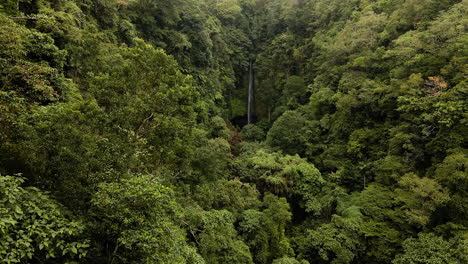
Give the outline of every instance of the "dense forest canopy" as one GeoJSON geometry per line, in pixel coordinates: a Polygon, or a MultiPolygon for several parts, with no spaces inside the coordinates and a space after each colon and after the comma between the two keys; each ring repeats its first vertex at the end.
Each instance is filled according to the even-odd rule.
{"type": "Polygon", "coordinates": [[[32,263],[303,264],[365,264],[378,263],[409,264],[468,264],[468,0],[1,0],[0,5],[0,263],[32,263]]]}

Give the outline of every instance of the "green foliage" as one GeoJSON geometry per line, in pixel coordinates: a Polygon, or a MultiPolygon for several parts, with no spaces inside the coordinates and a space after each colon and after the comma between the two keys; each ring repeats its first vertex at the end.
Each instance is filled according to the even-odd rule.
{"type": "Polygon", "coordinates": [[[72,260],[77,260],[87,255],[89,245],[87,241],[80,238],[84,231],[84,225],[80,222],[72,219],[62,206],[55,201],[42,191],[34,187],[22,187],[25,179],[20,176],[0,176],[0,253],[1,263],[20,263],[32,261],[34,259],[41,262],[56,263],[72,260]]]}
{"type": "Polygon", "coordinates": [[[260,142],[264,140],[265,138],[265,132],[259,127],[253,124],[250,124],[243,127],[241,132],[240,133],[241,138],[246,141],[256,141],[260,142]]]}
{"type": "Polygon", "coordinates": [[[293,258],[288,257],[285,257],[277,259],[272,262],[274,264],[307,264],[310,263],[305,260],[299,261],[293,258]]]}
{"type": "Polygon", "coordinates": [[[289,107],[289,108],[293,109],[297,108],[299,104],[303,104],[307,102],[307,87],[303,78],[299,76],[290,76],[287,80],[284,88],[282,97],[283,99],[289,107]]]}
{"type": "Polygon", "coordinates": [[[174,199],[172,190],[160,183],[157,177],[150,175],[135,175],[128,179],[123,179],[119,182],[103,183],[99,185],[99,189],[93,197],[92,201],[93,207],[92,212],[100,221],[97,232],[101,235],[110,239],[105,241],[105,246],[113,249],[108,257],[108,262],[129,263],[137,263],[141,260],[152,263],[203,263],[196,251],[185,242],[184,231],[178,226],[181,219],[181,211],[174,199]]]}
{"type": "Polygon", "coordinates": [[[2,47],[0,53],[0,63],[3,65],[0,73],[0,87],[1,91],[16,93],[15,95],[26,100],[30,103],[49,103],[57,100],[63,92],[63,86],[66,86],[64,78],[58,71],[63,65],[66,52],[57,48],[54,44],[54,40],[49,36],[45,34],[29,30],[16,24],[10,19],[0,14],[0,35],[2,47]]]}
{"type": "Polygon", "coordinates": [[[211,135],[210,136],[214,138],[218,137],[221,138],[228,140],[230,136],[230,132],[228,128],[227,129],[226,121],[222,118],[218,116],[216,116],[212,118],[210,124],[211,131],[211,135]]]}
{"type": "Polygon", "coordinates": [[[401,230],[400,217],[401,219],[401,212],[397,210],[399,204],[395,198],[395,194],[392,189],[376,183],[372,183],[366,189],[350,199],[352,205],[348,207],[344,206],[342,214],[362,218],[361,232],[366,236],[366,247],[365,256],[361,257],[369,261],[384,262],[390,262],[393,258],[399,246],[402,242],[404,233],[401,230]]]}
{"type": "Polygon", "coordinates": [[[448,203],[449,211],[456,218],[463,219],[463,215],[468,211],[466,200],[466,195],[468,192],[468,159],[465,153],[456,152],[451,154],[444,159],[442,163],[438,164],[434,173],[434,178],[440,185],[449,189],[451,198],[448,203]]]}
{"type": "Polygon", "coordinates": [[[267,137],[267,142],[270,146],[278,148],[282,150],[287,154],[291,155],[304,153],[306,145],[308,141],[308,137],[307,120],[303,115],[296,111],[286,111],[273,125],[269,131],[267,137]]]}
{"type": "Polygon", "coordinates": [[[177,157],[183,157],[190,153],[190,145],[181,143],[192,141],[191,126],[195,124],[196,112],[194,107],[197,103],[198,94],[192,85],[189,77],[181,74],[178,69],[176,62],[162,50],[158,50],[140,40],[136,40],[135,47],[121,47],[114,51],[110,51],[108,56],[101,59],[105,62],[102,72],[94,73],[90,81],[90,91],[95,97],[99,105],[111,117],[111,121],[117,126],[131,134],[137,139],[144,138],[150,148],[157,148],[158,152],[152,151],[148,153],[150,159],[155,163],[186,162],[188,159],[180,159],[176,161],[177,157]]]}
{"type": "Polygon", "coordinates": [[[396,264],[409,263],[407,264],[426,263],[447,263],[449,264],[462,263],[466,258],[462,256],[457,256],[456,249],[453,245],[442,238],[430,233],[420,233],[418,238],[412,238],[405,240],[403,244],[404,252],[403,254],[398,255],[392,263],[396,264]]]}
{"type": "Polygon", "coordinates": [[[190,207],[186,209],[186,214],[188,218],[188,228],[198,248],[201,255],[207,263],[244,263],[248,264],[253,263],[251,254],[248,247],[243,241],[238,238],[237,233],[234,227],[234,217],[228,210],[216,210],[204,211],[194,207],[190,207]]]}
{"type": "Polygon", "coordinates": [[[198,137],[198,145],[196,150],[197,156],[193,158],[190,166],[194,171],[192,176],[195,181],[201,182],[214,181],[227,178],[226,167],[228,166],[230,157],[231,157],[230,151],[230,147],[229,143],[225,139],[219,138],[212,139],[208,139],[204,137],[198,137]]]}
{"type": "Polygon", "coordinates": [[[223,0],[221,1],[217,1],[216,8],[218,10],[220,19],[227,22],[235,21],[241,14],[242,9],[241,8],[238,0],[223,0]]]}
{"type": "Polygon", "coordinates": [[[238,178],[230,181],[220,180],[215,182],[202,184],[196,187],[196,190],[193,196],[200,206],[207,210],[214,209],[225,209],[233,213],[235,216],[245,210],[252,208],[257,208],[260,204],[259,197],[259,193],[255,186],[251,184],[241,182],[238,178]]]}
{"type": "Polygon", "coordinates": [[[315,230],[308,230],[307,234],[297,242],[299,246],[300,257],[310,260],[325,261],[331,263],[351,263],[363,249],[362,240],[362,234],[360,230],[361,221],[357,218],[350,218],[334,215],[330,223],[322,225],[315,230]]]}
{"type": "Polygon", "coordinates": [[[414,174],[407,174],[402,177],[398,183],[401,189],[396,189],[397,196],[396,200],[403,203],[402,209],[405,216],[405,220],[409,223],[424,226],[429,223],[431,213],[450,199],[446,191],[434,180],[426,178],[420,178],[414,174]]]}
{"type": "Polygon", "coordinates": [[[29,187],[22,187],[23,177],[0,176],[0,263],[20,263],[292,263],[466,263],[467,201],[467,80],[467,0],[300,0],[79,0],[4,0],[0,5],[0,174],[8,175],[24,174],[29,187]],[[254,108],[256,123],[240,128],[246,113],[248,74],[251,60],[255,71],[254,108]]]}
{"type": "Polygon", "coordinates": [[[281,195],[285,195],[289,197],[293,197],[297,196],[302,199],[297,202],[308,212],[312,212],[318,214],[325,206],[320,199],[319,194],[324,186],[325,182],[320,173],[314,166],[298,156],[284,156],[278,153],[269,153],[264,149],[260,149],[252,153],[246,153],[244,157],[236,162],[238,174],[244,180],[254,182],[261,191],[266,192],[270,192],[281,195]]]}
{"type": "Polygon", "coordinates": [[[279,198],[271,194],[266,194],[263,200],[263,211],[260,211],[251,209],[244,212],[241,218],[240,225],[240,229],[244,238],[254,254],[256,263],[270,263],[275,259],[284,256],[288,256],[292,255],[293,251],[285,234],[285,229],[287,225],[291,220],[290,207],[285,198],[279,198]]]}

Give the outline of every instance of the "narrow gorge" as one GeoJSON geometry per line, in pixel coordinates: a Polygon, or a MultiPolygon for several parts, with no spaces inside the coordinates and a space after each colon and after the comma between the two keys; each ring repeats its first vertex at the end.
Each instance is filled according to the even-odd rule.
{"type": "Polygon", "coordinates": [[[468,264],[468,0],[1,0],[0,5],[0,264],[24,263],[71,264],[384,264],[468,264]]]}

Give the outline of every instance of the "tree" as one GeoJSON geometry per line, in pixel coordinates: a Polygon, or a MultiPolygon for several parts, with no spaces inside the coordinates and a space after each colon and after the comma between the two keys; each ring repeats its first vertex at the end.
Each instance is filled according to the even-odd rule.
{"type": "Polygon", "coordinates": [[[222,1],[217,1],[216,6],[217,12],[220,19],[226,23],[231,23],[233,22],[241,16],[241,13],[242,9],[239,4],[239,0],[220,0],[222,1]]]}
{"type": "Polygon", "coordinates": [[[308,141],[308,137],[307,120],[302,114],[297,111],[286,111],[283,115],[276,120],[267,135],[267,143],[271,146],[278,149],[282,150],[287,154],[291,155],[304,153],[306,145],[308,141]]]}
{"type": "Polygon", "coordinates": [[[310,263],[305,260],[299,261],[293,258],[289,257],[285,257],[277,259],[272,262],[274,264],[307,264],[310,263]]]}
{"type": "Polygon", "coordinates": [[[245,183],[237,179],[227,181],[223,179],[215,182],[209,182],[196,186],[194,193],[192,197],[203,209],[208,210],[214,209],[218,210],[225,209],[232,213],[237,219],[240,214],[246,210],[259,207],[261,203],[259,199],[259,193],[254,184],[245,183]]]}
{"type": "Polygon", "coordinates": [[[303,78],[299,76],[293,75],[288,78],[285,84],[283,91],[282,99],[286,105],[290,106],[290,109],[294,109],[301,105],[306,103],[308,99],[307,96],[308,89],[303,78]]]}
{"type": "Polygon", "coordinates": [[[180,228],[182,216],[180,206],[176,203],[172,189],[161,184],[155,175],[133,175],[129,178],[123,179],[119,182],[101,183],[98,190],[92,198],[92,213],[95,219],[94,233],[97,249],[101,251],[99,255],[101,260],[110,263],[139,263],[143,262],[156,263],[204,263],[203,259],[197,254],[196,250],[186,243],[184,230],[180,228]]]}
{"type": "Polygon", "coordinates": [[[332,263],[333,264],[343,264],[350,263],[359,256],[359,254],[364,248],[362,242],[362,234],[360,230],[361,220],[355,217],[342,217],[334,214],[330,223],[323,224],[314,230],[307,230],[307,233],[303,236],[297,238],[299,257],[310,260],[319,262],[319,261],[332,263]]]}
{"type": "Polygon", "coordinates": [[[194,241],[207,264],[225,263],[228,264],[253,264],[252,256],[248,246],[238,237],[236,229],[234,227],[234,219],[233,214],[226,210],[215,210],[205,211],[195,206],[186,207],[187,227],[194,241]]]}
{"type": "Polygon", "coordinates": [[[92,73],[89,82],[89,91],[96,99],[100,107],[107,113],[114,126],[124,130],[146,150],[147,166],[172,165],[181,169],[185,168],[190,161],[189,156],[193,149],[193,127],[196,121],[199,99],[199,94],[195,88],[191,78],[181,73],[175,60],[170,56],[166,55],[163,50],[157,49],[141,40],[137,40],[134,47],[111,47],[107,54],[100,58],[103,62],[100,71],[92,73]],[[155,148],[159,151],[148,151],[155,148]]]}
{"type": "Polygon", "coordinates": [[[396,190],[398,201],[403,203],[402,209],[405,220],[412,224],[423,227],[428,224],[432,214],[436,209],[450,200],[449,196],[446,190],[441,187],[436,181],[428,178],[420,178],[416,175],[411,173],[403,176],[398,183],[400,188],[396,190]]]}
{"type": "Polygon", "coordinates": [[[404,253],[399,255],[393,260],[392,264],[421,264],[440,263],[453,264],[462,263],[462,259],[455,255],[455,251],[452,245],[441,237],[437,236],[432,233],[420,233],[417,238],[410,238],[404,241],[403,245],[404,253]]]}
{"type": "Polygon", "coordinates": [[[95,0],[2,0],[0,6],[0,174],[8,175],[24,174],[28,188],[20,176],[0,178],[0,262],[73,263],[272,263],[280,264],[339,263],[468,263],[466,246],[467,182],[467,34],[468,0],[95,0]],[[246,71],[254,59],[257,122],[238,131],[230,126],[245,115],[246,71]]]}
{"type": "Polygon", "coordinates": [[[243,212],[239,225],[243,237],[251,249],[256,262],[261,263],[271,263],[274,259],[286,256],[291,256],[293,252],[285,233],[286,226],[291,220],[291,216],[290,207],[285,198],[279,198],[272,194],[266,194],[262,205],[263,211],[252,209],[247,210],[243,212]]]}
{"type": "Polygon", "coordinates": [[[243,127],[241,133],[240,131],[240,135],[243,140],[250,141],[257,141],[259,142],[264,140],[265,138],[265,132],[259,127],[253,124],[250,124],[243,127]]]}
{"type": "Polygon", "coordinates": [[[33,261],[52,263],[63,263],[67,261],[77,260],[86,256],[89,246],[88,241],[82,238],[85,228],[83,223],[72,218],[70,214],[58,203],[52,198],[42,191],[34,187],[21,187],[24,183],[25,179],[19,175],[13,176],[4,176],[0,175],[0,253],[1,263],[21,263],[33,261]]]}
{"type": "Polygon", "coordinates": [[[250,153],[244,153],[245,156],[236,161],[238,168],[238,172],[242,180],[250,181],[256,183],[258,189],[262,192],[270,192],[279,195],[287,196],[292,199],[300,198],[297,203],[308,212],[319,214],[325,206],[320,196],[322,189],[325,185],[325,181],[322,177],[320,172],[316,169],[314,165],[297,156],[282,155],[276,152],[270,153],[264,149],[260,149],[250,153]]]}
{"type": "Polygon", "coordinates": [[[447,205],[448,209],[447,216],[449,216],[452,221],[462,220],[468,211],[467,204],[468,182],[468,159],[465,153],[455,152],[447,156],[441,163],[436,166],[433,177],[441,186],[448,188],[450,195],[450,200],[447,205]]]}

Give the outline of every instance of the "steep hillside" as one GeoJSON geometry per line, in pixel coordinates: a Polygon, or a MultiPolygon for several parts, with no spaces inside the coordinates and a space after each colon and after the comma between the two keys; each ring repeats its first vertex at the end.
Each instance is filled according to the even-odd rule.
{"type": "Polygon", "coordinates": [[[5,0],[0,3],[0,263],[63,263],[272,264],[468,263],[468,33],[468,0],[70,0],[5,0]]]}

